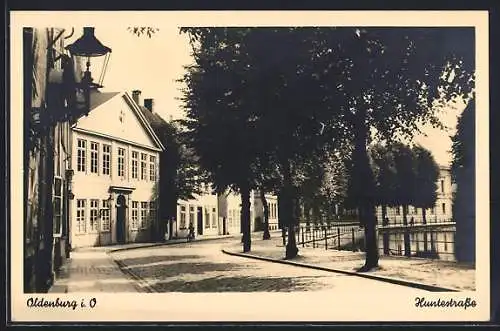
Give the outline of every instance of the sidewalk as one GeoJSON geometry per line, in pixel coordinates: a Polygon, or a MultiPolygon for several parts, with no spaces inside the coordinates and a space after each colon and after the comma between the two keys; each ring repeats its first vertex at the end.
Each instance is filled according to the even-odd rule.
{"type": "Polygon", "coordinates": [[[417,258],[412,258],[388,256],[380,256],[378,269],[369,272],[359,273],[355,271],[365,263],[365,256],[363,252],[328,250],[317,248],[299,247],[299,255],[292,260],[284,260],[285,248],[282,244],[282,238],[276,235],[270,240],[260,240],[252,242],[252,251],[246,255],[242,253],[241,246],[231,245],[223,252],[233,255],[263,259],[269,261],[290,264],[324,270],[357,275],[361,277],[370,278],[402,285],[422,288],[435,291],[444,290],[460,291],[475,290],[475,268],[454,262],[417,258]]]}
{"type": "MultiPolygon", "coordinates": [[[[71,252],[71,256],[62,267],[49,293],[97,292],[148,292],[148,288],[140,284],[140,281],[134,279],[129,275],[123,273],[119,266],[111,257],[108,253],[124,250],[165,245],[170,245],[186,243],[186,238],[179,238],[156,243],[132,243],[128,244],[94,247],[77,248],[71,252]]],[[[236,237],[234,235],[224,235],[222,236],[206,236],[197,238],[190,243],[212,240],[236,237]]]]}
{"type": "Polygon", "coordinates": [[[71,253],[71,257],[61,268],[60,273],[48,293],[98,292],[141,292],[141,290],[132,279],[128,277],[120,270],[118,266],[107,253],[105,250],[88,249],[88,251],[82,250],[76,251],[71,253]]]}

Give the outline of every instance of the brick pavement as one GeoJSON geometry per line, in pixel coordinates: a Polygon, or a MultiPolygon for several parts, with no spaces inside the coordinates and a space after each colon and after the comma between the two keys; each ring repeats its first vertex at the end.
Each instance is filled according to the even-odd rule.
{"type": "MultiPolygon", "coordinates": [[[[457,290],[475,290],[475,268],[455,262],[426,259],[389,256],[380,256],[379,268],[364,274],[418,283],[457,290]]],[[[349,272],[354,272],[363,265],[365,256],[363,252],[342,251],[318,248],[299,247],[299,255],[292,262],[349,272]]],[[[252,244],[252,249],[249,255],[287,262],[284,259],[285,250],[280,239],[275,237],[268,241],[257,241],[252,244]]],[[[241,247],[232,244],[225,249],[230,253],[241,254],[241,247]]]]}
{"type": "MultiPolygon", "coordinates": [[[[220,241],[208,241],[195,244],[189,243],[171,246],[159,246],[133,250],[112,252],[112,257],[121,264],[123,269],[141,279],[144,285],[153,292],[213,293],[218,292],[324,292],[333,291],[337,293],[342,292],[357,291],[361,287],[374,292],[391,290],[395,285],[356,277],[347,276],[343,274],[276,264],[226,255],[221,252],[222,248],[232,245],[242,247],[238,240],[232,238],[220,241]]],[[[397,291],[411,294],[420,293],[418,289],[403,287],[397,291]]],[[[254,245],[263,240],[258,234],[252,236],[254,245]]],[[[274,238],[280,239],[277,234],[272,234],[274,238]]]]}

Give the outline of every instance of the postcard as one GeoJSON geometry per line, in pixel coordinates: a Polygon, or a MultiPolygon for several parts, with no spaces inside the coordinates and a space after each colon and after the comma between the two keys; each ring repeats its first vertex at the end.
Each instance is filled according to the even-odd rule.
{"type": "Polygon", "coordinates": [[[489,205],[489,108],[488,12],[482,11],[282,11],[10,11],[10,30],[10,303],[13,322],[431,322],[488,321],[490,312],[489,205]]]}

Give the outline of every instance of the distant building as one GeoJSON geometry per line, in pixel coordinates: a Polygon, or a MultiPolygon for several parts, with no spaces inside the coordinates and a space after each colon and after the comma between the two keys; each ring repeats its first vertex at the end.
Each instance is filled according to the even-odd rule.
{"type": "MultiPolygon", "coordinates": [[[[448,222],[452,220],[452,207],[454,184],[453,186],[450,168],[446,166],[440,166],[440,171],[437,183],[437,199],[434,207],[426,209],[426,219],[427,223],[437,223],[448,222]]],[[[389,225],[396,224],[403,224],[403,216],[402,207],[387,207],[387,216],[389,220],[389,225]]],[[[408,208],[408,212],[407,219],[409,224],[412,218],[415,224],[422,224],[422,209],[410,205],[408,208]]],[[[377,205],[377,217],[380,226],[382,223],[382,207],[377,205]]]]}
{"type": "MultiPolygon", "coordinates": [[[[278,230],[278,200],[276,195],[266,194],[265,197],[269,210],[269,230],[278,230]]],[[[254,224],[253,229],[258,230],[263,230],[264,214],[264,207],[262,201],[258,192],[256,190],[254,198],[254,224]]]]}
{"type": "MultiPolygon", "coordinates": [[[[221,194],[218,198],[220,211],[220,215],[223,219],[223,224],[227,234],[241,233],[241,195],[233,192],[226,192],[225,194],[221,194]]],[[[263,230],[264,212],[263,205],[258,191],[251,191],[250,200],[250,213],[251,231],[259,231],[263,230]]],[[[278,228],[278,210],[277,197],[270,194],[265,194],[269,209],[269,230],[275,230],[278,228]]]]}
{"type": "Polygon", "coordinates": [[[219,216],[217,195],[213,194],[206,188],[206,194],[199,195],[195,195],[194,199],[188,200],[179,200],[177,208],[177,216],[172,227],[174,232],[172,237],[186,237],[188,234],[189,224],[193,225],[196,237],[201,236],[222,235],[223,231],[221,222],[222,220],[219,216]]]}
{"type": "Polygon", "coordinates": [[[91,98],[90,113],[85,117],[79,119],[73,129],[73,152],[72,167],[74,171],[72,191],[74,195],[70,205],[71,224],[70,228],[71,240],[71,247],[98,246],[119,243],[142,242],[153,240],[157,231],[157,213],[158,203],[157,196],[159,177],[159,154],[164,147],[150,126],[137,101],[127,93],[105,93],[95,92],[91,98]]]}

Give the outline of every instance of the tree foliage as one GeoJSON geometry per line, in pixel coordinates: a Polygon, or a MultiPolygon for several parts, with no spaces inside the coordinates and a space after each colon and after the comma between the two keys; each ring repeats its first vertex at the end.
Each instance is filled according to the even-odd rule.
{"type": "Polygon", "coordinates": [[[426,216],[425,209],[434,207],[437,199],[437,182],[440,172],[439,166],[434,159],[431,152],[423,147],[418,145],[413,147],[413,151],[416,165],[415,174],[415,179],[416,183],[412,205],[422,209],[423,222],[426,223],[426,216]]]}
{"type": "MultiPolygon", "coordinates": [[[[193,199],[195,194],[199,194],[203,193],[201,185],[204,179],[203,174],[197,164],[197,157],[184,141],[184,137],[180,126],[172,122],[167,122],[157,114],[152,113],[148,110],[142,111],[147,117],[153,129],[166,148],[160,154],[159,171],[160,181],[157,190],[161,200],[159,207],[161,220],[170,220],[176,217],[178,200],[186,200],[193,199]]],[[[171,228],[168,234],[172,235],[171,228]]],[[[165,229],[161,229],[162,234],[165,229]]]]}
{"type": "Polygon", "coordinates": [[[137,36],[140,37],[144,35],[145,35],[150,38],[156,33],[160,30],[159,29],[154,27],[146,27],[142,26],[144,27],[128,27],[127,30],[128,31],[137,36]]]}
{"type": "Polygon", "coordinates": [[[390,146],[379,144],[373,145],[370,149],[370,156],[372,163],[376,186],[376,204],[382,206],[382,219],[385,219],[386,215],[386,207],[388,206],[392,207],[397,205],[397,192],[398,182],[397,171],[395,163],[394,152],[390,146]]]}

